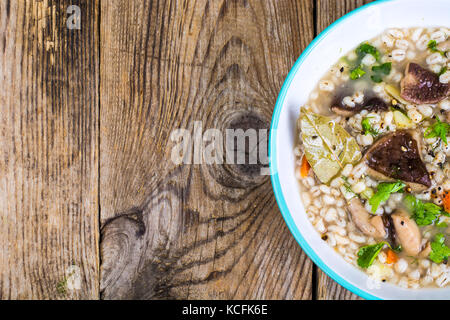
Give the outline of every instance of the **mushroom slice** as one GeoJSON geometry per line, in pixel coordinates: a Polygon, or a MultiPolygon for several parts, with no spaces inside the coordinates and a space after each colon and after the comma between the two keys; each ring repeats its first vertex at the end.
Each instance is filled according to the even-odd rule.
{"type": "Polygon", "coordinates": [[[376,238],[384,239],[387,236],[383,221],[381,216],[371,216],[364,207],[359,199],[355,197],[351,199],[348,203],[348,207],[353,221],[358,228],[362,232],[366,235],[376,238]]]}
{"type": "Polygon", "coordinates": [[[423,250],[420,252],[419,257],[422,258],[427,258],[431,252],[432,251],[431,244],[429,241],[427,241],[423,250]]]}
{"type": "Polygon", "coordinates": [[[367,110],[370,112],[375,112],[379,111],[388,110],[387,104],[381,99],[377,97],[373,97],[362,104],[358,104],[354,107],[350,107],[342,105],[342,103],[338,102],[333,103],[331,110],[335,113],[341,116],[349,117],[363,110],[367,110]]]}
{"type": "Polygon", "coordinates": [[[363,160],[367,164],[368,168],[367,173],[375,179],[385,181],[392,181],[401,180],[408,184],[411,189],[416,192],[422,191],[431,186],[431,181],[429,175],[421,157],[421,142],[419,133],[414,130],[399,130],[384,136],[377,141],[366,153],[363,160]]]}
{"type": "Polygon", "coordinates": [[[401,97],[407,101],[416,104],[432,104],[437,103],[445,99],[449,95],[450,89],[450,85],[439,82],[439,76],[415,63],[409,63],[406,69],[405,76],[401,82],[401,97]]]}
{"type": "Polygon", "coordinates": [[[361,106],[357,106],[353,107],[343,106],[340,104],[335,103],[335,104],[332,105],[331,110],[336,114],[345,117],[350,117],[355,114],[361,111],[362,109],[362,107],[361,106]]]}
{"type": "Polygon", "coordinates": [[[395,213],[391,216],[394,226],[396,234],[396,237],[406,254],[412,256],[417,256],[421,253],[422,249],[422,237],[419,228],[415,222],[409,218],[408,214],[402,209],[397,209],[395,213]]]}
{"type": "Polygon", "coordinates": [[[445,115],[445,121],[448,123],[450,123],[450,111],[446,111],[444,115],[445,115]]]}

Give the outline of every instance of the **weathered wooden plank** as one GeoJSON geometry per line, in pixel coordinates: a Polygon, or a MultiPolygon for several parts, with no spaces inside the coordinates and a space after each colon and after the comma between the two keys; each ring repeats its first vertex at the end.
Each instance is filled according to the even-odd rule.
{"type": "MultiPolygon", "coordinates": [[[[332,0],[317,0],[317,15],[316,28],[319,33],[340,17],[353,10],[367,3],[372,2],[369,0],[344,0],[340,1],[332,0]]],[[[317,299],[322,300],[347,300],[362,299],[353,294],[335,282],[319,269],[317,270],[317,299]]]]}
{"type": "Polygon", "coordinates": [[[110,0],[101,2],[101,186],[100,191],[102,232],[101,245],[101,294],[104,299],[219,298],[228,299],[261,298],[310,299],[312,290],[312,264],[299,247],[287,229],[274,200],[269,177],[260,175],[261,165],[176,165],[169,160],[175,143],[170,140],[171,131],[184,127],[192,134],[195,120],[201,121],[204,129],[216,128],[223,132],[228,128],[268,128],[276,98],[283,81],[295,60],[313,37],[313,2],[309,0],[266,0],[128,1],[110,0]]]}
{"type": "Polygon", "coordinates": [[[31,299],[98,298],[99,291],[98,216],[98,52],[98,1],[78,1],[82,14],[82,30],[69,30],[66,25],[67,7],[74,1],[20,1],[2,0],[0,6],[0,107],[0,242],[0,299],[31,299]],[[73,281],[79,274],[80,285],[67,286],[67,272],[73,281]]]}

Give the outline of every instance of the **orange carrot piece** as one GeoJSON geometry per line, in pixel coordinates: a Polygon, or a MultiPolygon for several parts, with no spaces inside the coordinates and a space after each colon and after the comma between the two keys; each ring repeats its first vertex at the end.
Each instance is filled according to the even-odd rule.
{"type": "Polygon", "coordinates": [[[302,163],[300,173],[302,178],[304,178],[308,176],[309,172],[311,167],[306,158],[306,156],[303,156],[302,161],[302,163]]]}
{"type": "Polygon", "coordinates": [[[444,208],[447,213],[450,213],[450,195],[449,191],[445,191],[442,197],[443,204],[444,208]]]}
{"type": "Polygon", "coordinates": [[[396,263],[398,261],[398,257],[396,253],[393,250],[389,249],[387,250],[387,254],[386,263],[389,264],[396,263]]]}

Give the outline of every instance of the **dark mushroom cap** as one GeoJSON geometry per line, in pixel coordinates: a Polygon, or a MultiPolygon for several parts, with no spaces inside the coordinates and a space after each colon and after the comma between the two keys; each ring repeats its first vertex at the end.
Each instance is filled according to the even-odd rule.
{"type": "Polygon", "coordinates": [[[406,69],[405,76],[401,82],[401,97],[407,101],[416,104],[432,104],[437,103],[445,99],[449,95],[450,89],[450,85],[439,82],[439,76],[415,63],[409,63],[406,69]]]}
{"type": "Polygon", "coordinates": [[[367,100],[366,100],[361,104],[357,104],[353,107],[344,106],[341,101],[335,101],[332,105],[331,110],[335,113],[342,116],[348,117],[354,114],[358,113],[363,110],[367,110],[371,112],[383,111],[388,110],[387,104],[381,99],[377,97],[373,97],[367,100]]]}
{"type": "Polygon", "coordinates": [[[365,109],[371,112],[385,111],[388,110],[388,105],[381,99],[377,97],[372,97],[374,98],[369,99],[364,105],[363,109],[365,109]]]}
{"type": "Polygon", "coordinates": [[[409,130],[400,130],[385,136],[378,140],[367,152],[365,156],[365,160],[369,168],[369,174],[379,179],[402,180],[416,190],[421,188],[416,186],[431,187],[431,181],[429,175],[420,155],[420,145],[417,139],[417,135],[409,130]]]}

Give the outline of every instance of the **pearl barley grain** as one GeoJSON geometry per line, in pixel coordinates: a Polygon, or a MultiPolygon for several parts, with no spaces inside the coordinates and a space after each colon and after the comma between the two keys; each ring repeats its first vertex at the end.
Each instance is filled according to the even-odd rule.
{"type": "Polygon", "coordinates": [[[450,71],[448,71],[446,72],[439,77],[439,81],[442,83],[447,84],[450,82],[450,71]]]}
{"type": "Polygon", "coordinates": [[[365,185],[364,181],[360,181],[358,182],[352,186],[352,190],[356,193],[358,194],[362,192],[366,189],[366,185],[365,185]]]}
{"type": "Polygon", "coordinates": [[[392,51],[392,57],[395,61],[399,62],[403,61],[406,57],[406,51],[402,49],[396,49],[392,51]]]}
{"type": "Polygon", "coordinates": [[[407,40],[401,39],[403,40],[397,40],[395,43],[397,48],[407,50],[409,46],[409,42],[407,40]]]}
{"type": "Polygon", "coordinates": [[[408,266],[408,264],[406,260],[402,258],[400,259],[399,259],[397,263],[396,263],[394,267],[397,272],[400,273],[404,273],[406,270],[408,266]]]}
{"type": "Polygon", "coordinates": [[[430,40],[428,36],[426,34],[422,36],[421,36],[416,44],[417,49],[421,50],[422,51],[426,50],[428,47],[429,40],[430,40]]]}
{"type": "Polygon", "coordinates": [[[442,57],[441,53],[437,52],[435,52],[426,58],[426,61],[428,65],[438,64],[442,62],[442,57]]]}
{"type": "Polygon", "coordinates": [[[327,80],[324,80],[320,82],[319,87],[321,91],[324,91],[329,92],[333,91],[335,87],[333,83],[332,82],[327,80]]]}
{"type": "Polygon", "coordinates": [[[370,54],[368,54],[362,59],[361,63],[364,65],[369,66],[373,66],[371,65],[375,64],[376,60],[374,56],[370,54]]]}
{"type": "Polygon", "coordinates": [[[433,115],[433,110],[430,106],[426,105],[419,105],[418,108],[419,112],[426,118],[431,117],[432,113],[433,115]]]}

